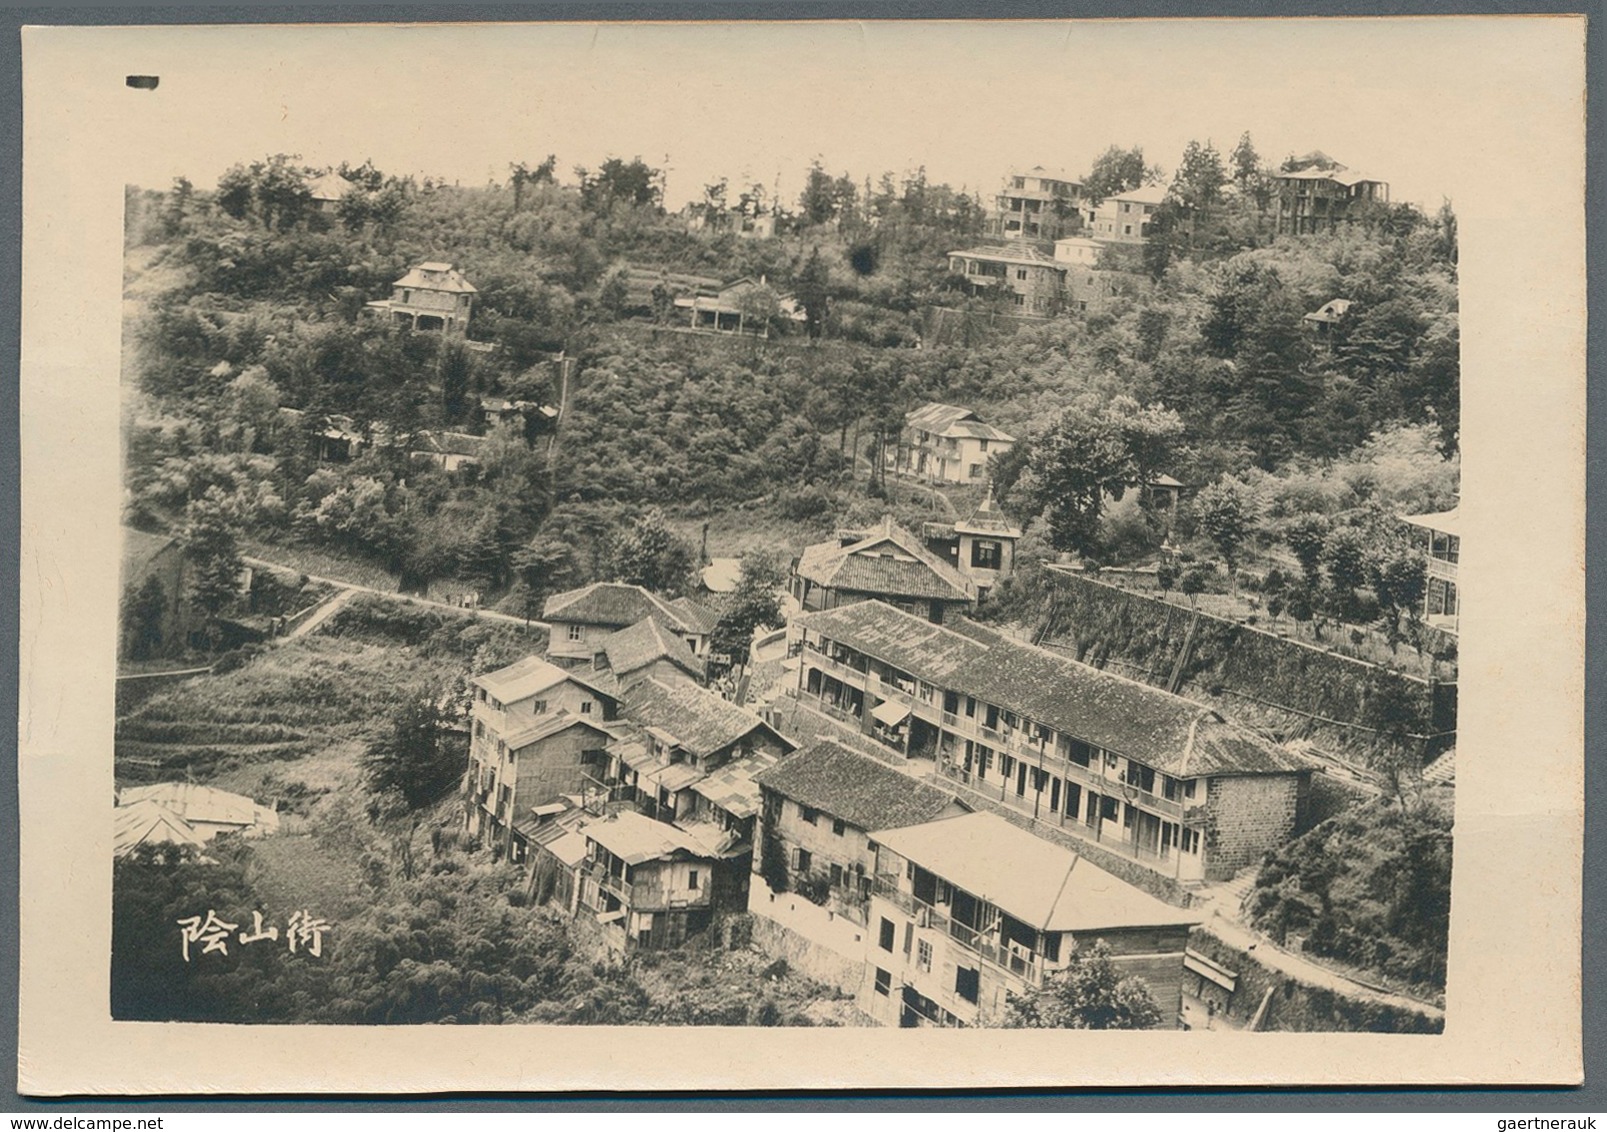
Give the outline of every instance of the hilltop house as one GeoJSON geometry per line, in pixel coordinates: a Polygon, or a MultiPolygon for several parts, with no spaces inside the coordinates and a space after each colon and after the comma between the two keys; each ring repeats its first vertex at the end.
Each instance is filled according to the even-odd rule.
{"type": "Polygon", "coordinates": [[[1013,575],[1015,545],[1024,532],[1013,525],[997,506],[990,487],[982,502],[967,518],[950,523],[927,522],[923,527],[923,538],[928,549],[946,560],[974,585],[980,602],[997,583],[1013,575]]]}
{"type": "Polygon", "coordinates": [[[995,208],[986,221],[986,233],[990,236],[1007,239],[1055,240],[1075,232],[1081,225],[1080,202],[1082,198],[1082,183],[1060,172],[1035,166],[1023,171],[1012,171],[995,199],[995,208]]]}
{"type": "Polygon", "coordinates": [[[1229,721],[1207,706],[1015,641],[963,619],[941,627],[875,600],[802,616],[798,695],[905,758],[933,760],[932,772],[946,780],[962,799],[1005,807],[1031,820],[1087,839],[1182,881],[1227,879],[1291,838],[1303,819],[1311,769],[1299,756],[1229,721]]]}
{"type": "Polygon", "coordinates": [[[869,905],[870,930],[865,962],[874,974],[859,995],[860,1007],[888,1026],[997,1024],[1007,1010],[1007,995],[1042,986],[1080,950],[1101,941],[1109,948],[1118,971],[1143,983],[1170,1029],[1180,1024],[1187,936],[1200,917],[1164,903],[1091,864],[1077,854],[1028,833],[993,813],[972,813],[908,827],[874,830],[875,862],[869,905]]]}
{"type": "Polygon", "coordinates": [[[544,603],[543,619],[551,625],[547,655],[555,660],[593,662],[599,641],[646,618],[656,618],[687,643],[699,659],[707,657],[709,637],[718,623],[716,615],[689,599],[664,600],[642,587],[620,583],[594,583],[584,587],[551,596],[544,603]]]}
{"type": "Polygon", "coordinates": [[[1009,451],[1015,443],[1015,437],[981,421],[974,410],[933,401],[907,413],[894,460],[894,470],[901,474],[922,478],[930,482],[977,484],[986,481],[988,459],[993,455],[1009,451]]]}
{"type": "Polygon", "coordinates": [[[937,623],[976,604],[976,587],[957,569],[925,548],[914,535],[898,526],[889,516],[873,531],[840,531],[833,540],[807,546],[793,566],[790,593],[804,611],[829,609],[875,597],[937,623]]]}
{"type": "Polygon", "coordinates": [[[1004,292],[1025,315],[1046,316],[1057,312],[1064,297],[1066,266],[1027,243],[1019,240],[1002,247],[980,246],[948,252],[949,273],[959,278],[966,295],[1004,292]]]}
{"type": "Polygon", "coordinates": [[[777,317],[801,323],[805,318],[794,299],[777,294],[762,277],[756,278],[746,276],[720,286],[712,295],[702,290],[692,295],[674,299],[674,307],[685,312],[691,328],[718,332],[768,337],[771,319],[777,317]]]}
{"type": "Polygon", "coordinates": [[[1094,239],[1100,242],[1122,244],[1141,244],[1147,236],[1151,217],[1166,198],[1167,190],[1161,186],[1148,185],[1115,193],[1105,199],[1093,209],[1092,234],[1094,239]]]}
{"type": "Polygon", "coordinates": [[[408,455],[411,460],[431,463],[448,472],[455,472],[467,467],[477,467],[482,460],[486,443],[485,438],[470,434],[440,430],[421,430],[412,435],[408,455]]]}
{"type": "Polygon", "coordinates": [[[658,618],[646,617],[635,624],[603,638],[598,642],[593,658],[593,669],[608,672],[621,687],[642,679],[652,678],[668,683],[678,680],[689,680],[698,684],[705,683],[706,665],[693,653],[690,645],[658,618]]]}
{"type": "Polygon", "coordinates": [[[341,201],[355,189],[355,185],[334,171],[330,171],[309,180],[306,185],[316,211],[323,214],[331,214],[336,211],[341,201]]]}
{"type": "Polygon", "coordinates": [[[1442,512],[1399,516],[1402,522],[1413,528],[1414,538],[1425,554],[1427,570],[1423,619],[1430,625],[1453,633],[1457,632],[1460,607],[1458,576],[1460,549],[1460,530],[1459,507],[1442,512]]]}
{"type": "Polygon", "coordinates": [[[1274,179],[1276,184],[1275,223],[1278,234],[1312,234],[1335,231],[1360,219],[1369,206],[1388,204],[1389,184],[1354,170],[1318,151],[1286,162],[1274,179]]]}
{"type": "Polygon", "coordinates": [[[577,672],[560,668],[539,657],[533,656],[474,679],[468,768],[464,778],[465,828],[472,834],[502,845],[513,860],[523,859],[534,808],[550,804],[567,795],[582,795],[603,772],[606,748],[623,734],[616,725],[619,697],[577,672]]]}
{"type": "Polygon", "coordinates": [[[371,314],[415,331],[438,332],[460,337],[466,334],[477,289],[449,263],[427,262],[413,268],[394,283],[391,299],[368,302],[367,308],[371,314]]]}

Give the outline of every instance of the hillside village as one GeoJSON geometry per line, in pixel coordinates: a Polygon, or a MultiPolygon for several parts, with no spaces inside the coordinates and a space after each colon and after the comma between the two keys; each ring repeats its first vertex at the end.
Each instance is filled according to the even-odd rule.
{"type": "Polygon", "coordinates": [[[124,598],[119,650],[113,1009],[117,1017],[245,1021],[967,1026],[1436,1032],[1443,1023],[1456,722],[1458,360],[1455,214],[1391,201],[1388,184],[1318,152],[1267,163],[1246,134],[1230,154],[1192,142],[1172,172],[1114,145],[1079,175],[1030,166],[983,195],[928,183],[924,170],[864,179],[812,165],[797,201],[720,181],[679,212],[663,208],[662,171],[614,158],[563,183],[553,157],[477,189],[385,175],[371,164],[314,170],[283,154],[223,171],[215,189],[128,190],[124,598]],[[291,946],[259,946],[275,916],[291,946]]]}

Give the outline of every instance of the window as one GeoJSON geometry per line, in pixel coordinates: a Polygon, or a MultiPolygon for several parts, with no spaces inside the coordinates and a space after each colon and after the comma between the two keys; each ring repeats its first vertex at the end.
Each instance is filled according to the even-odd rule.
{"type": "Polygon", "coordinates": [[[536,715],[545,714],[548,709],[548,702],[545,700],[537,700],[532,702],[532,713],[536,715]]]}
{"type": "Polygon", "coordinates": [[[979,439],[979,450],[982,452],[987,452],[989,443],[988,439],[979,439]]]}
{"type": "Polygon", "coordinates": [[[1125,780],[1130,785],[1135,786],[1146,793],[1153,794],[1155,785],[1155,770],[1135,762],[1129,761],[1126,769],[1125,780]]]}
{"type": "Polygon", "coordinates": [[[966,701],[965,710],[965,715],[974,719],[976,711],[976,702],[974,698],[968,697],[966,701]]]}
{"type": "Polygon", "coordinates": [[[891,979],[890,972],[880,968],[876,968],[874,985],[876,993],[885,996],[890,994],[891,979]]]}
{"type": "Polygon", "coordinates": [[[799,805],[799,812],[800,819],[804,824],[814,825],[818,816],[816,811],[810,807],[799,805]]]}
{"type": "Polygon", "coordinates": [[[971,564],[972,568],[995,569],[1000,568],[1001,550],[1001,545],[998,541],[976,539],[972,541],[971,564]]]}
{"type": "Polygon", "coordinates": [[[1123,226],[1123,234],[1128,236],[1132,235],[1132,224],[1127,224],[1123,226]]]}
{"type": "Polygon", "coordinates": [[[844,820],[840,819],[833,819],[832,831],[835,836],[845,836],[846,826],[844,820]]]}
{"type": "Polygon", "coordinates": [[[983,473],[983,464],[974,463],[969,465],[969,479],[979,479],[983,473]]]}
{"type": "Polygon", "coordinates": [[[884,917],[880,919],[879,936],[879,948],[890,953],[893,952],[895,943],[895,927],[894,922],[884,917]]]}
{"type": "Polygon", "coordinates": [[[1071,740],[1070,745],[1069,758],[1071,762],[1084,767],[1088,767],[1091,761],[1092,749],[1090,745],[1084,742],[1076,740],[1071,740]]]}
{"type": "Polygon", "coordinates": [[[1016,273],[1016,278],[1019,280],[1026,280],[1028,275],[1026,268],[1017,268],[1016,273]]]}
{"type": "Polygon", "coordinates": [[[830,865],[830,881],[833,886],[841,886],[843,879],[843,870],[840,864],[834,863],[830,865]]]}
{"type": "Polygon", "coordinates": [[[933,951],[930,941],[923,939],[918,941],[916,956],[917,966],[924,971],[931,971],[933,951]]]}
{"type": "Polygon", "coordinates": [[[1191,854],[1198,854],[1200,847],[1199,831],[1185,828],[1181,832],[1181,845],[1184,852],[1191,854]]]}
{"type": "Polygon", "coordinates": [[[802,872],[808,872],[812,864],[812,857],[809,851],[799,847],[796,851],[795,864],[797,871],[802,872]]]}
{"type": "Polygon", "coordinates": [[[1013,757],[1007,754],[1001,754],[999,761],[999,768],[1001,776],[1006,779],[1010,778],[1014,772],[1016,763],[1013,757]]]}
{"type": "Polygon", "coordinates": [[[1186,799],[1194,799],[1196,795],[1196,780],[1191,779],[1183,782],[1183,794],[1186,799]]]}
{"type": "Polygon", "coordinates": [[[700,876],[698,870],[694,869],[689,871],[688,882],[688,889],[694,891],[699,890],[700,884],[700,876]]]}
{"type": "Polygon", "coordinates": [[[578,624],[570,624],[567,630],[567,639],[572,642],[577,642],[583,640],[583,627],[578,624]]]}
{"type": "Polygon", "coordinates": [[[958,996],[966,1001],[975,1004],[979,999],[979,969],[961,967],[956,970],[955,992],[958,996]]]}
{"type": "Polygon", "coordinates": [[[1179,781],[1168,775],[1161,775],[1162,789],[1162,796],[1168,800],[1177,801],[1179,793],[1179,781]]]}
{"type": "Polygon", "coordinates": [[[592,713],[593,702],[589,700],[581,701],[580,708],[581,715],[587,715],[592,713]]]}

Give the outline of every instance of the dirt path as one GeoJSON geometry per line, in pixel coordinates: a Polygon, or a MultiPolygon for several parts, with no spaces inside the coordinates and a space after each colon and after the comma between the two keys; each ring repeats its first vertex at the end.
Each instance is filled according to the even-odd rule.
{"type": "MultiPolygon", "coordinates": [[[[292,635],[297,636],[309,631],[309,625],[321,622],[336,611],[333,607],[337,602],[343,604],[357,593],[372,594],[397,604],[418,605],[449,611],[460,615],[477,617],[531,628],[548,629],[547,623],[483,609],[469,609],[421,597],[388,591],[336,578],[314,574],[304,574],[310,580],[337,587],[345,592],[327,607],[314,615],[292,635]]],[[[297,574],[303,573],[294,566],[253,557],[243,557],[242,561],[248,566],[277,569],[297,574]]]]}
{"type": "Polygon", "coordinates": [[[1444,1019],[1444,1010],[1428,1002],[1368,985],[1319,963],[1285,950],[1240,921],[1239,905],[1247,891],[1246,877],[1242,874],[1232,881],[1203,887],[1194,892],[1195,908],[1202,916],[1201,926],[1228,944],[1250,955],[1261,964],[1310,985],[1321,987],[1349,996],[1420,1013],[1435,1019],[1444,1019]]]}

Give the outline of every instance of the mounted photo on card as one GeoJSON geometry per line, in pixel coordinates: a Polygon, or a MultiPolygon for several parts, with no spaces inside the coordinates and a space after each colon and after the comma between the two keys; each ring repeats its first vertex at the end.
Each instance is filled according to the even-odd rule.
{"type": "Polygon", "coordinates": [[[1403,20],[835,22],[84,28],[27,31],[23,420],[22,1077],[23,1092],[934,1088],[1100,1085],[1567,1083],[1579,1080],[1584,398],[1582,18],[1403,20]],[[685,1054],[649,1059],[617,1027],[647,1027],[685,1054]]]}

